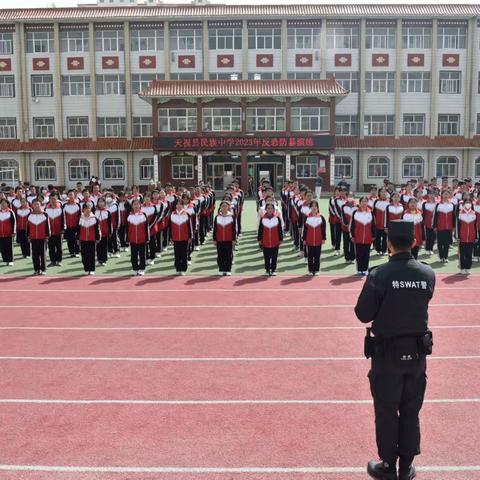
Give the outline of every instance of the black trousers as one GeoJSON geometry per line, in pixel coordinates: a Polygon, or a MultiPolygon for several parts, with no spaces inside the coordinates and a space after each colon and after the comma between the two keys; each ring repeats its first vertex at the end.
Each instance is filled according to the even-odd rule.
{"type": "Polygon", "coordinates": [[[426,231],[425,247],[426,251],[433,251],[435,242],[436,240],[436,234],[434,230],[435,229],[426,228],[425,233],[426,231]]]}
{"type": "Polygon", "coordinates": [[[155,235],[152,235],[147,245],[147,256],[149,260],[154,260],[157,248],[157,240],[155,235]]]}
{"type": "Polygon", "coordinates": [[[418,256],[420,247],[418,246],[411,248],[411,253],[414,258],[414,259],[418,259],[418,256]]]}
{"type": "Polygon", "coordinates": [[[13,239],[10,235],[9,237],[1,237],[0,240],[0,250],[3,262],[8,263],[13,262],[13,239]]]}
{"type": "Polygon", "coordinates": [[[204,243],[207,232],[208,226],[208,217],[203,215],[200,215],[199,220],[199,236],[200,244],[203,245],[204,243]]]}
{"type": "Polygon", "coordinates": [[[334,249],[335,249],[335,236],[336,232],[335,225],[336,224],[330,223],[330,232],[331,244],[334,249]]]}
{"type": "Polygon", "coordinates": [[[296,248],[298,249],[300,246],[300,235],[298,226],[296,223],[292,222],[292,232],[295,249],[296,248]]]}
{"type": "Polygon", "coordinates": [[[240,212],[237,217],[237,234],[241,234],[242,232],[242,225],[241,227],[242,221],[242,213],[244,212],[240,212]]]}
{"type": "Polygon", "coordinates": [[[389,353],[385,355],[376,355],[372,360],[372,364],[369,376],[371,390],[374,402],[376,433],[376,438],[379,458],[390,463],[394,463],[398,457],[411,457],[420,454],[420,436],[419,413],[423,403],[426,386],[426,360],[423,355],[419,360],[406,361],[404,366],[397,364],[389,353]]]}
{"type": "Polygon", "coordinates": [[[49,258],[52,263],[58,263],[62,261],[62,235],[51,235],[48,240],[49,258]]]}
{"type": "Polygon", "coordinates": [[[473,250],[473,256],[478,257],[480,257],[480,240],[478,240],[475,244],[473,250]]]}
{"type": "Polygon", "coordinates": [[[119,252],[117,237],[117,229],[113,229],[112,233],[108,239],[108,252],[115,254],[119,252]]]}
{"type": "Polygon", "coordinates": [[[146,266],[146,243],[142,243],[138,244],[136,243],[130,243],[132,269],[135,271],[141,271],[145,270],[146,266]]]}
{"type": "Polygon", "coordinates": [[[158,253],[162,253],[163,249],[163,231],[159,231],[155,236],[156,241],[155,248],[155,252],[158,253]]]}
{"type": "Polygon", "coordinates": [[[64,236],[67,242],[67,244],[68,250],[70,255],[74,255],[79,254],[79,246],[77,240],[77,229],[75,228],[66,228],[65,233],[64,231],[64,236]]]}
{"type": "Polygon", "coordinates": [[[45,240],[40,240],[32,239],[31,242],[32,259],[33,267],[35,272],[46,271],[45,252],[45,240]]]}
{"type": "Polygon", "coordinates": [[[26,230],[17,230],[17,234],[16,239],[17,242],[20,246],[22,254],[23,257],[27,257],[30,256],[30,243],[29,243],[26,230]]]}
{"type": "Polygon", "coordinates": [[[308,267],[308,271],[312,273],[317,273],[320,269],[320,258],[321,254],[322,246],[309,246],[305,245],[304,247],[307,251],[308,267]]]}
{"type": "Polygon", "coordinates": [[[188,241],[174,241],[174,248],[175,268],[177,272],[186,272],[188,267],[188,241]]]}
{"type": "Polygon", "coordinates": [[[98,241],[97,248],[97,259],[99,263],[106,263],[108,259],[108,237],[103,237],[98,241]]]}
{"type": "Polygon", "coordinates": [[[96,243],[95,241],[80,241],[80,249],[83,267],[85,272],[94,272],[95,270],[96,243]]]}
{"type": "Polygon", "coordinates": [[[126,225],[120,225],[118,229],[118,236],[120,243],[121,248],[125,248],[129,245],[128,244],[126,240],[127,229],[126,225]]]}
{"type": "Polygon", "coordinates": [[[351,261],[355,260],[355,250],[354,245],[350,237],[350,233],[348,232],[342,232],[343,237],[343,241],[344,257],[346,261],[351,261]]]}
{"type": "Polygon", "coordinates": [[[472,266],[472,259],[473,255],[474,243],[469,243],[459,242],[459,251],[460,269],[465,269],[469,270],[472,266]]]}
{"type": "Polygon", "coordinates": [[[268,273],[272,273],[276,271],[279,247],[270,248],[264,247],[263,247],[263,252],[265,265],[265,269],[268,273]]]}
{"type": "Polygon", "coordinates": [[[379,253],[386,253],[387,249],[387,236],[385,230],[381,230],[377,229],[376,231],[375,242],[375,250],[379,253]]]}
{"type": "Polygon", "coordinates": [[[334,250],[340,250],[341,246],[342,234],[341,224],[339,222],[338,224],[334,224],[334,250]]]}
{"type": "Polygon", "coordinates": [[[448,230],[437,230],[437,242],[439,257],[441,259],[448,259],[449,253],[449,248],[452,242],[452,231],[448,230]]]}
{"type": "Polygon", "coordinates": [[[357,272],[367,272],[369,267],[370,254],[371,248],[371,244],[355,244],[355,254],[357,266],[357,272]]]}
{"type": "Polygon", "coordinates": [[[233,242],[227,241],[221,241],[216,243],[217,249],[217,264],[220,272],[231,272],[232,267],[233,251],[233,242]]]}

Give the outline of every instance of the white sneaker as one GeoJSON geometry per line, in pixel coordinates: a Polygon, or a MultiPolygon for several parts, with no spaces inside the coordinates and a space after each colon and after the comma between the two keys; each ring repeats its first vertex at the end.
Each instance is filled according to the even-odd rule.
{"type": "Polygon", "coordinates": [[[315,276],[319,276],[319,272],[314,272],[313,276],[314,275],[315,276]]]}
{"type": "Polygon", "coordinates": [[[230,272],[225,272],[226,276],[230,276],[233,274],[230,272]]]}
{"type": "Polygon", "coordinates": [[[449,259],[444,259],[445,264],[446,263],[449,263],[449,259]]]}
{"type": "Polygon", "coordinates": [[[115,258],[120,258],[120,254],[118,253],[116,253],[111,256],[115,258]]]}
{"type": "Polygon", "coordinates": [[[340,252],[337,250],[334,251],[334,256],[339,256],[340,252]]]}
{"type": "Polygon", "coordinates": [[[194,250],[196,251],[200,251],[200,247],[199,246],[195,246],[194,250]]]}
{"type": "Polygon", "coordinates": [[[277,276],[277,273],[275,272],[271,272],[271,276],[277,276]]]}
{"type": "Polygon", "coordinates": [[[14,262],[7,262],[7,264],[5,265],[10,266],[14,266],[14,262]]]}
{"type": "Polygon", "coordinates": [[[219,271],[218,274],[218,276],[223,276],[224,274],[224,272],[219,271]]]}
{"type": "Polygon", "coordinates": [[[303,257],[304,255],[303,249],[302,251],[301,249],[298,253],[299,258],[300,257],[303,257]]]}
{"type": "Polygon", "coordinates": [[[310,276],[314,276],[314,272],[308,272],[308,274],[306,275],[310,276]]]}
{"type": "Polygon", "coordinates": [[[146,273],[145,272],[140,270],[139,272],[138,270],[138,275],[141,276],[142,276],[146,273]]]}
{"type": "Polygon", "coordinates": [[[79,258],[80,256],[80,254],[75,254],[74,256],[75,258],[79,258]]]}
{"type": "Polygon", "coordinates": [[[465,275],[470,275],[471,273],[469,269],[465,269],[465,275]]]}
{"type": "Polygon", "coordinates": [[[155,252],[155,257],[157,258],[161,257],[161,253],[157,252],[156,254],[155,252]]]}
{"type": "Polygon", "coordinates": [[[149,259],[147,262],[148,265],[154,265],[154,261],[153,259],[149,259]]]}
{"type": "Polygon", "coordinates": [[[307,264],[308,264],[308,259],[306,258],[304,258],[304,263],[307,264]]]}
{"type": "Polygon", "coordinates": [[[41,270],[39,273],[39,275],[44,276],[46,275],[46,271],[41,270]]]}
{"type": "Polygon", "coordinates": [[[186,274],[186,272],[182,271],[181,273],[180,271],[180,276],[185,276],[186,274]]]}
{"type": "Polygon", "coordinates": [[[138,275],[138,271],[133,270],[132,272],[134,276],[137,276],[138,275]]]}
{"type": "Polygon", "coordinates": [[[189,265],[191,265],[192,262],[190,260],[186,263],[189,265]]]}

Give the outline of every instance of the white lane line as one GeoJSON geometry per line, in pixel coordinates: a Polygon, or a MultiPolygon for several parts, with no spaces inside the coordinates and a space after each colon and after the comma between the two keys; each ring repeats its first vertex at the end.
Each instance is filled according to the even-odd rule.
{"type": "MultiPolygon", "coordinates": [[[[306,474],[316,474],[365,473],[365,467],[250,467],[127,467],[97,466],[93,467],[89,466],[57,466],[35,465],[15,465],[1,464],[0,471],[23,471],[67,473],[117,473],[121,474],[128,473],[133,473],[145,474],[149,473],[168,474],[178,473],[193,474],[278,474],[293,473],[306,474]]],[[[459,465],[445,466],[421,466],[417,467],[418,471],[429,473],[430,472],[441,473],[480,472],[480,465],[459,465]]]]}
{"type": "MultiPolygon", "coordinates": [[[[53,356],[49,357],[33,356],[1,356],[0,361],[82,361],[129,362],[308,362],[339,361],[352,361],[367,360],[361,356],[351,357],[79,357],[59,357],[53,356]]],[[[466,355],[464,356],[433,356],[429,357],[429,361],[434,360],[480,360],[480,355],[466,355]]]]}

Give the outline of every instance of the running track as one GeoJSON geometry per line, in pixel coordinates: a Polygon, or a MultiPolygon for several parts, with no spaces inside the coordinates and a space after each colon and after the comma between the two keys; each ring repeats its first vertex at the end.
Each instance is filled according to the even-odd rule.
{"type": "MultiPolygon", "coordinates": [[[[291,480],[363,480],[366,461],[375,455],[373,417],[367,378],[368,362],[361,356],[364,330],[352,311],[363,279],[323,276],[310,279],[299,277],[183,277],[3,278],[0,299],[0,480],[291,480]]],[[[429,381],[426,403],[422,412],[423,454],[417,462],[424,480],[476,480],[480,478],[480,367],[480,277],[438,276],[436,294],[432,302],[430,320],[435,337],[435,355],[429,359],[429,381]]]]}

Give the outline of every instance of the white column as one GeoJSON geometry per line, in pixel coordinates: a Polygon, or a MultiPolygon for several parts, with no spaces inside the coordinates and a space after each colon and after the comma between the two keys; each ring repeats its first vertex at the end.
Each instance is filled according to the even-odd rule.
{"type": "Polygon", "coordinates": [[[330,186],[334,186],[335,184],[335,175],[334,177],[335,169],[335,153],[332,151],[330,151],[330,186]]]}
{"type": "Polygon", "coordinates": [[[89,64],[90,86],[91,93],[90,97],[91,105],[91,116],[90,135],[93,141],[97,141],[97,104],[96,81],[95,54],[95,30],[94,23],[90,21],[89,26],[89,64]]]}
{"type": "Polygon", "coordinates": [[[285,155],[285,180],[287,181],[291,180],[291,155],[288,151],[285,155]]]}
{"type": "Polygon", "coordinates": [[[125,90],[126,124],[126,129],[127,139],[131,140],[133,127],[132,122],[132,100],[131,77],[131,62],[130,39],[130,25],[128,21],[125,21],[123,30],[124,32],[124,64],[125,86],[125,90]]]}
{"type": "Polygon", "coordinates": [[[431,99],[430,104],[430,138],[437,137],[438,117],[438,111],[437,107],[438,99],[438,87],[439,77],[437,63],[437,41],[438,23],[437,19],[433,19],[432,30],[431,66],[431,91],[430,95],[431,99]]]}
{"type": "Polygon", "coordinates": [[[201,153],[197,153],[197,182],[199,183],[203,182],[203,156],[201,153]]]}
{"type": "Polygon", "coordinates": [[[472,138],[473,134],[475,131],[475,124],[472,120],[471,105],[471,101],[473,101],[474,93],[473,85],[475,85],[475,78],[478,73],[473,71],[473,60],[476,50],[473,45],[478,45],[478,39],[476,44],[475,41],[475,32],[477,29],[477,21],[475,18],[469,20],[467,34],[466,68],[465,79],[465,96],[464,127],[464,138],[472,138]]]}
{"type": "Polygon", "coordinates": [[[359,128],[359,136],[362,140],[364,137],[364,128],[365,106],[365,78],[366,50],[366,19],[362,18],[360,22],[360,55],[359,90],[359,116],[358,120],[359,128]]]}
{"type": "Polygon", "coordinates": [[[403,122],[401,104],[401,88],[402,56],[402,20],[397,18],[396,27],[396,47],[395,70],[395,112],[396,112],[394,120],[395,122],[394,128],[394,132],[395,138],[399,138],[402,134],[402,126],[403,122]]]}
{"type": "Polygon", "coordinates": [[[159,156],[158,154],[154,154],[153,159],[153,179],[155,182],[156,183],[160,181],[159,174],[159,156]]]}
{"type": "Polygon", "coordinates": [[[168,21],[164,21],[164,54],[165,62],[164,60],[165,76],[165,80],[170,80],[171,63],[170,40],[170,36],[169,25],[168,21]]]}
{"type": "Polygon", "coordinates": [[[248,77],[248,29],[247,20],[243,20],[242,25],[242,79],[247,81],[248,77]]]}
{"type": "Polygon", "coordinates": [[[281,23],[281,77],[283,80],[287,79],[288,63],[288,41],[287,20],[283,19],[281,23]]]}
{"type": "Polygon", "coordinates": [[[321,54],[320,63],[320,79],[326,79],[327,71],[327,51],[328,53],[327,44],[327,21],[324,19],[322,22],[320,30],[320,56],[321,54]]]}
{"type": "Polygon", "coordinates": [[[63,128],[63,117],[61,81],[61,67],[60,40],[59,23],[54,23],[54,61],[55,65],[53,71],[53,86],[55,94],[55,105],[56,109],[55,116],[56,117],[55,124],[55,128],[56,136],[59,141],[63,140],[64,135],[63,128]]]}
{"type": "Polygon", "coordinates": [[[202,41],[203,68],[203,76],[204,80],[209,80],[209,70],[210,72],[209,63],[209,55],[208,22],[207,20],[203,20],[202,41]]]}

